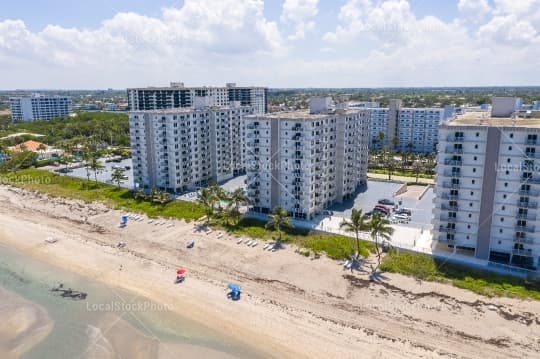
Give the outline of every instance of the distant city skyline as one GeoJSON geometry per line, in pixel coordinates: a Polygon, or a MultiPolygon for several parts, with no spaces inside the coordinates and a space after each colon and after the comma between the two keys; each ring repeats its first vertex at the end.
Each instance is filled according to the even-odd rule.
{"type": "Polygon", "coordinates": [[[222,85],[227,82],[276,88],[328,87],[416,87],[473,86],[540,86],[537,66],[540,55],[540,0],[453,0],[433,2],[420,0],[275,0],[188,0],[132,1],[118,0],[75,3],[65,0],[53,0],[40,7],[27,0],[4,3],[0,21],[0,89],[93,89],[167,85],[171,81],[182,81],[188,85],[222,85]]]}

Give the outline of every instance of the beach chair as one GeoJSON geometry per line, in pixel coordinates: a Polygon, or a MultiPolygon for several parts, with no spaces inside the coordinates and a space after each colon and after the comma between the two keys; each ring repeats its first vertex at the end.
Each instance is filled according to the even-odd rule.
{"type": "Polygon", "coordinates": [[[237,244],[241,244],[243,242],[243,238],[240,238],[237,242],[237,244]]]}
{"type": "Polygon", "coordinates": [[[256,247],[258,244],[257,240],[256,242],[255,240],[254,243],[253,242],[251,246],[253,247],[256,247]]]}
{"type": "Polygon", "coordinates": [[[263,247],[263,250],[265,250],[271,245],[267,243],[267,245],[266,243],[263,247]]]}

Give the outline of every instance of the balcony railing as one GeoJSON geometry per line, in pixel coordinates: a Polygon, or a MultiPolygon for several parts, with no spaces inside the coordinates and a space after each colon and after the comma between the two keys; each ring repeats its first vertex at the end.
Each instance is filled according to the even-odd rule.
{"type": "Polygon", "coordinates": [[[531,249],[513,249],[512,252],[513,255],[526,256],[531,257],[533,256],[532,251],[531,249]]]}
{"type": "Polygon", "coordinates": [[[443,182],[443,188],[456,189],[457,189],[461,186],[460,185],[459,183],[447,182],[443,182]]]}
{"type": "Polygon", "coordinates": [[[536,184],[540,184],[540,178],[536,177],[532,177],[522,176],[521,178],[521,182],[528,183],[536,184]]]}
{"type": "Polygon", "coordinates": [[[534,220],[532,221],[536,220],[536,215],[532,214],[528,213],[530,214],[520,213],[519,212],[516,214],[516,218],[521,219],[534,220]]]}
{"type": "Polygon", "coordinates": [[[461,148],[446,148],[445,151],[446,154],[463,154],[463,149],[461,148]]]}
{"type": "Polygon", "coordinates": [[[459,195],[454,195],[446,193],[443,193],[441,196],[442,199],[453,200],[457,200],[459,197],[459,195]]]}
{"type": "Polygon", "coordinates": [[[448,239],[446,235],[441,235],[438,237],[438,241],[444,243],[454,244],[454,239],[448,239]]]}
{"type": "Polygon", "coordinates": [[[540,152],[525,152],[525,156],[529,158],[540,158],[540,152]]]}
{"type": "Polygon", "coordinates": [[[514,235],[513,240],[515,243],[532,244],[534,243],[534,240],[530,238],[524,238],[519,236],[515,236],[514,235]]]}
{"type": "Polygon", "coordinates": [[[540,144],[540,141],[537,139],[526,139],[526,144],[529,145],[536,145],[540,144]]]}
{"type": "Polygon", "coordinates": [[[464,136],[451,136],[451,135],[447,137],[447,141],[450,142],[463,142],[464,140],[464,136]]]}
{"type": "Polygon", "coordinates": [[[538,203],[537,202],[529,201],[518,201],[517,204],[518,207],[527,208],[535,209],[538,207],[538,203]]]}
{"type": "Polygon", "coordinates": [[[453,234],[456,233],[456,229],[454,228],[447,228],[449,227],[440,226],[439,228],[439,232],[444,233],[449,233],[453,234]]]}
{"type": "Polygon", "coordinates": [[[515,227],[515,231],[525,232],[534,233],[535,231],[535,226],[526,226],[516,225],[515,227]]]}
{"type": "Polygon", "coordinates": [[[440,220],[443,222],[453,223],[457,223],[457,218],[454,217],[442,216],[441,215],[440,220]]]}
{"type": "Polygon", "coordinates": [[[536,197],[540,195],[540,191],[534,190],[528,189],[530,190],[521,190],[519,191],[519,195],[524,196],[531,196],[536,197]]]}
{"type": "Polygon", "coordinates": [[[456,177],[461,177],[461,172],[459,171],[445,171],[443,172],[444,176],[449,177],[453,177],[458,178],[456,177]]]}
{"type": "Polygon", "coordinates": [[[446,204],[442,204],[441,207],[442,210],[444,210],[457,211],[458,209],[458,205],[452,205],[446,204]]]}
{"type": "Polygon", "coordinates": [[[445,158],[444,164],[447,165],[456,166],[460,166],[464,163],[463,162],[462,160],[446,159],[445,158]]]}

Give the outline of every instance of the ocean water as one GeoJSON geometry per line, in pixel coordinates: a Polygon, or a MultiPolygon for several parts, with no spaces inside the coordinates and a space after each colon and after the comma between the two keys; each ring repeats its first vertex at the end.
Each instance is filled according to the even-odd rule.
{"type": "Polygon", "coordinates": [[[24,359],[84,358],[88,347],[90,333],[95,332],[103,316],[113,314],[118,315],[146,335],[164,342],[176,344],[188,344],[211,349],[240,358],[264,358],[256,350],[224,338],[216,331],[201,324],[186,319],[158,304],[132,294],[60,269],[45,263],[32,259],[13,249],[0,245],[0,286],[44,308],[54,322],[54,327],[50,335],[24,355],[24,359]],[[87,299],[79,301],[63,298],[51,292],[50,289],[62,282],[65,288],[70,288],[88,293],[87,299]]]}

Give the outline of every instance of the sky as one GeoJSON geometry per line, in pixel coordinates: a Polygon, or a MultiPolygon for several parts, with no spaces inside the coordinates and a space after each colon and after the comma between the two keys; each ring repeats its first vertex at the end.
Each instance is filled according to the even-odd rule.
{"type": "Polygon", "coordinates": [[[152,0],[18,0],[3,2],[0,17],[0,89],[87,89],[161,86],[180,81],[188,85],[222,85],[228,83],[274,87],[344,87],[499,86],[540,85],[540,0],[152,0]]]}

